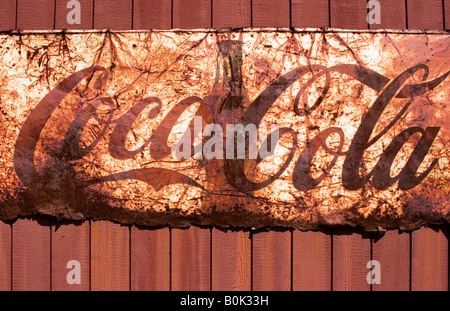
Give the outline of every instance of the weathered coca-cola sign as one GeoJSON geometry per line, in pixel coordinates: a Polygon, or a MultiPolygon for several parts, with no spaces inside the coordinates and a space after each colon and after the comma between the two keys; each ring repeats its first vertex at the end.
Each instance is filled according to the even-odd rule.
{"type": "Polygon", "coordinates": [[[310,229],[325,225],[360,225],[369,230],[384,228],[410,228],[449,220],[449,152],[450,96],[449,35],[442,33],[409,33],[322,31],[307,32],[256,30],[236,31],[36,33],[30,34],[7,34],[0,36],[0,70],[1,148],[0,217],[4,219],[35,213],[47,214],[70,219],[108,219],[126,223],[185,226],[191,223],[239,227],[286,226],[310,229]]]}

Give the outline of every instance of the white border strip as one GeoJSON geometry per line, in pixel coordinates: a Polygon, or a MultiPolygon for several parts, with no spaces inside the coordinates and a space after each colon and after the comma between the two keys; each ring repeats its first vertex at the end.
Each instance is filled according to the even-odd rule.
{"type": "Polygon", "coordinates": [[[0,31],[0,35],[16,35],[39,34],[58,34],[101,33],[111,32],[114,33],[156,33],[163,32],[186,33],[197,33],[201,32],[208,33],[228,33],[251,32],[278,32],[301,33],[355,33],[360,34],[364,33],[371,34],[419,34],[446,35],[450,34],[450,31],[444,30],[422,30],[400,29],[379,29],[375,30],[367,29],[356,30],[333,28],[216,28],[202,28],[200,29],[169,29],[165,30],[161,29],[121,30],[100,29],[84,30],[18,30],[0,31]]]}

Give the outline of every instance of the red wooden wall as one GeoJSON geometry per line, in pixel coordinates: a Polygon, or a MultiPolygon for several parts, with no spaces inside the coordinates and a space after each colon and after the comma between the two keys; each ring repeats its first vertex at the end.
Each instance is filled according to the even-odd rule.
{"type": "MultiPolygon", "coordinates": [[[[0,221],[0,290],[331,290],[449,290],[448,225],[428,227],[410,232],[390,231],[383,233],[365,233],[358,229],[344,228],[309,231],[275,229],[255,232],[246,230],[223,230],[211,227],[171,228],[147,228],[121,225],[107,221],[58,221],[48,216],[35,216],[10,222],[0,221]],[[381,285],[369,285],[365,279],[369,269],[365,266],[371,258],[381,262],[381,285]],[[65,278],[69,270],[66,266],[69,260],[78,260],[81,265],[81,284],[69,285],[65,278]]],[[[358,29],[392,28],[399,29],[443,29],[450,24],[450,0],[381,0],[381,25],[367,25],[366,0],[102,0],[81,0],[81,25],[67,25],[66,18],[68,0],[1,0],[0,30],[81,29],[150,29],[232,27],[326,27],[358,29]]]]}

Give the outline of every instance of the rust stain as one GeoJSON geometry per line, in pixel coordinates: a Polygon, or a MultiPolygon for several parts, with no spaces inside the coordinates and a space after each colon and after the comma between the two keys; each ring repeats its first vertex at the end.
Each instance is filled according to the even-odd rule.
{"type": "MultiPolygon", "coordinates": [[[[408,229],[449,220],[449,87],[449,35],[441,33],[322,32],[244,30],[240,31],[41,33],[0,35],[0,175],[0,219],[7,219],[37,213],[72,219],[107,219],[134,224],[185,226],[196,224],[238,227],[280,226],[313,229],[323,225],[357,225],[369,230],[396,228],[408,229]],[[250,160],[250,141],[244,141],[245,159],[237,158],[237,147],[232,150],[233,158],[210,158],[194,156],[200,142],[205,148],[213,134],[196,141],[197,129],[194,116],[201,117],[200,132],[212,123],[225,130],[228,125],[254,126],[258,129],[278,125],[279,137],[271,155],[250,160]],[[188,158],[180,160],[174,156],[173,145],[189,135],[188,158]]],[[[224,130],[222,140],[224,154],[229,137],[224,130]]],[[[262,140],[257,142],[258,151],[264,148],[262,140]]]]}

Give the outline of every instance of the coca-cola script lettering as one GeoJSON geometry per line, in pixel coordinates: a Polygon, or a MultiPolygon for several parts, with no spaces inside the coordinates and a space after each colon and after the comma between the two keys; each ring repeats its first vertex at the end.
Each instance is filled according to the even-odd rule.
{"type": "Polygon", "coordinates": [[[70,219],[105,218],[122,222],[152,225],[184,225],[195,223],[242,227],[287,226],[309,229],[324,225],[350,224],[362,226],[369,230],[380,228],[413,228],[423,224],[448,220],[449,143],[448,128],[450,115],[446,110],[449,98],[448,36],[443,34],[347,33],[312,33],[249,31],[238,32],[179,32],[60,34],[3,36],[0,91],[2,114],[2,160],[0,169],[5,178],[0,186],[2,197],[0,217],[8,218],[37,212],[70,219]]]}

